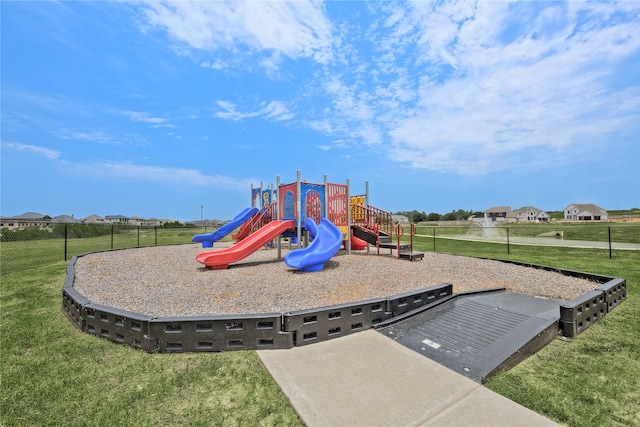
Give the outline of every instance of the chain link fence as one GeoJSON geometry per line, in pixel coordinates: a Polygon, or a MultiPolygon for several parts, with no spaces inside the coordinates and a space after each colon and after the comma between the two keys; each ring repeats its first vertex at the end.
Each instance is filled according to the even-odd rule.
{"type": "MultiPolygon", "coordinates": [[[[508,255],[523,256],[532,253],[562,254],[571,256],[622,257],[640,260],[640,225],[626,224],[595,225],[587,224],[564,224],[522,225],[508,224],[489,227],[476,225],[456,226],[418,226],[414,238],[415,250],[498,258],[503,258],[508,255]]],[[[70,260],[73,256],[89,252],[136,247],[190,243],[193,235],[210,232],[212,228],[170,228],[121,225],[81,224],[57,224],[52,227],[15,230],[2,229],[0,233],[0,269],[2,273],[70,260]]]]}
{"type": "Polygon", "coordinates": [[[525,254],[532,251],[536,252],[572,254],[579,256],[591,256],[608,257],[636,255],[640,258],[640,225],[622,224],[601,225],[573,224],[522,225],[499,225],[489,226],[477,225],[455,226],[417,226],[415,244],[421,250],[448,253],[490,256],[498,258],[505,255],[525,254]]]}
{"type": "Polygon", "coordinates": [[[16,230],[2,229],[0,233],[0,269],[2,273],[23,269],[33,268],[46,264],[69,260],[74,256],[88,252],[149,246],[190,243],[193,236],[211,231],[212,227],[196,228],[170,228],[135,226],[115,224],[111,225],[95,224],[56,224],[51,227],[45,228],[28,228],[16,230]]]}

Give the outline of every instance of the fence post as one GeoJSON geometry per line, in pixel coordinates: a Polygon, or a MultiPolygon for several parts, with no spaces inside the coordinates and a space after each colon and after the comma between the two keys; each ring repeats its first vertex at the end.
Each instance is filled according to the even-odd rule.
{"type": "Polygon", "coordinates": [[[67,240],[68,236],[67,223],[65,223],[64,226],[64,260],[66,263],[67,259],[67,240]]]}
{"type": "Polygon", "coordinates": [[[609,225],[608,230],[608,238],[609,250],[609,254],[610,260],[612,257],[612,250],[611,233],[611,228],[609,225]]]}
{"type": "Polygon", "coordinates": [[[114,224],[112,224],[111,227],[111,250],[115,249],[114,248],[114,224]]]}
{"type": "Polygon", "coordinates": [[[436,251],[436,229],[434,226],[433,231],[433,248],[434,254],[436,251]]]}
{"type": "Polygon", "coordinates": [[[140,247],[140,225],[138,225],[137,232],[138,232],[137,235],[137,246],[140,247]]]}
{"type": "Polygon", "coordinates": [[[509,227],[506,228],[507,234],[507,242],[508,254],[510,254],[510,242],[509,227]]]}

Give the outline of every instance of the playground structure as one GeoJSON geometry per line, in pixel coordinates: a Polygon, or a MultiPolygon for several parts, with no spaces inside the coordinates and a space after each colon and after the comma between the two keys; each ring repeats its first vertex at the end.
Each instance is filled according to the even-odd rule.
{"type": "Polygon", "coordinates": [[[413,251],[413,238],[416,228],[412,223],[410,229],[409,243],[402,242],[404,228],[401,224],[394,225],[391,213],[369,205],[368,184],[366,195],[349,196],[350,185],[348,179],[346,184],[329,183],[325,174],[324,184],[315,184],[301,181],[299,169],[296,182],[282,185],[278,176],[276,188],[251,188],[251,207],[244,210],[229,223],[212,233],[194,236],[192,242],[202,242],[203,247],[212,247],[214,242],[224,237],[239,227],[238,232],[233,235],[236,244],[231,248],[200,253],[196,259],[210,269],[216,270],[225,269],[266,245],[278,246],[278,258],[281,258],[281,237],[288,237],[298,243],[298,249],[288,253],[284,260],[287,265],[305,272],[319,271],[339,250],[343,244],[348,253],[352,250],[363,250],[370,245],[375,246],[379,256],[381,248],[396,250],[398,258],[414,261],[423,258],[424,253],[413,251]],[[312,243],[304,248],[304,242],[308,242],[311,237],[312,243]],[[395,234],[396,242],[392,242],[395,234]]]}
{"type": "MultiPolygon", "coordinates": [[[[627,298],[625,279],[508,261],[501,262],[587,279],[597,288],[570,301],[565,301],[508,292],[502,287],[453,293],[453,284],[447,283],[369,299],[288,311],[210,315],[174,315],[166,317],[128,311],[91,300],[74,287],[76,260],[85,254],[73,258],[67,268],[67,275],[62,291],[62,308],[69,320],[80,330],[88,334],[151,353],[212,352],[246,350],[288,349],[335,339],[370,329],[376,330],[403,345],[475,381],[482,382],[496,373],[509,368],[546,345],[557,336],[574,337],[607,315],[627,298]]],[[[255,285],[255,274],[262,267],[251,265],[246,276],[247,283],[255,285]]],[[[166,286],[185,286],[178,283],[167,283],[166,286]]],[[[300,292],[305,292],[305,286],[300,286],[300,292]]]]}
{"type": "MultiPolygon", "coordinates": [[[[246,350],[288,349],[335,339],[369,329],[375,329],[411,349],[480,383],[496,373],[508,369],[547,344],[558,335],[575,337],[627,299],[625,279],[507,261],[501,261],[529,268],[550,270],[564,275],[586,278],[599,285],[596,289],[570,301],[555,300],[505,292],[505,288],[492,288],[454,294],[451,282],[377,298],[286,312],[200,316],[158,317],[108,306],[91,301],[74,287],[75,264],[78,257],[74,257],[67,267],[67,276],[62,291],[62,308],[69,320],[83,332],[151,353],[210,352],[246,350]]],[[[298,182],[264,190],[252,188],[252,207],[242,211],[228,225],[208,234],[196,236],[192,239],[207,247],[240,227],[233,236],[237,243],[231,248],[200,253],[196,259],[211,269],[224,269],[276,239],[279,258],[282,236],[296,238],[298,243],[311,238],[311,243],[288,252],[284,258],[287,265],[303,272],[319,271],[343,244],[346,251],[370,247],[396,249],[397,258],[412,260],[421,259],[424,255],[411,249],[416,226],[410,225],[410,244],[401,243],[405,228],[393,224],[391,214],[368,204],[368,194],[349,197],[349,185],[327,184],[322,185],[302,183],[298,172],[298,182]]]]}

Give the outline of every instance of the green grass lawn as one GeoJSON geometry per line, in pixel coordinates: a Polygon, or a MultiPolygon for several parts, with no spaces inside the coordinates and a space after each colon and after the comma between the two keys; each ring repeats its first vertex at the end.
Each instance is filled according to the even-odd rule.
{"type": "MultiPolygon", "coordinates": [[[[66,261],[49,260],[43,248],[39,267],[2,269],[0,292],[0,337],[1,395],[0,424],[6,426],[85,426],[90,425],[183,426],[214,425],[243,426],[302,425],[294,410],[253,351],[186,354],[149,354],[81,333],[67,320],[61,308],[61,290],[65,277],[66,261]]],[[[626,278],[629,298],[612,312],[570,341],[557,340],[514,368],[487,381],[487,387],[565,426],[640,426],[640,302],[640,251],[617,251],[610,260],[607,251],[587,251],[575,249],[520,247],[507,254],[503,245],[437,239],[438,251],[486,257],[518,260],[524,262],[626,278]]],[[[432,238],[416,239],[416,250],[431,250],[432,238]]],[[[184,234],[169,243],[186,243],[184,234]]],[[[2,247],[2,263],[7,252],[2,247]]],[[[78,245],[72,252],[84,250],[78,245]]]]}
{"type": "MultiPolygon", "coordinates": [[[[501,235],[506,237],[507,229],[510,236],[527,237],[533,237],[552,232],[562,232],[564,240],[574,240],[608,242],[610,237],[612,242],[636,244],[640,250],[640,226],[636,223],[599,223],[587,224],[565,223],[550,223],[546,224],[538,223],[533,224],[527,223],[510,223],[506,224],[494,224],[492,229],[501,235]]],[[[416,226],[416,235],[433,237],[435,232],[436,237],[456,236],[468,234],[481,234],[484,228],[479,225],[468,225],[464,226],[416,226]]]]}
{"type": "Polygon", "coordinates": [[[570,259],[555,259],[544,257],[539,264],[626,278],[628,294],[627,300],[602,319],[570,341],[556,340],[536,354],[509,371],[490,380],[486,386],[515,401],[562,424],[574,426],[640,426],[640,302],[638,298],[640,287],[640,257],[637,253],[612,259],[604,257],[577,257],[570,259]]]}
{"type": "Polygon", "coordinates": [[[66,262],[58,262],[46,266],[2,275],[1,351],[1,426],[209,426],[213,425],[238,426],[302,426],[294,410],[253,351],[186,354],[150,354],[112,343],[80,332],[67,320],[61,308],[61,289],[65,276],[66,262]]]}

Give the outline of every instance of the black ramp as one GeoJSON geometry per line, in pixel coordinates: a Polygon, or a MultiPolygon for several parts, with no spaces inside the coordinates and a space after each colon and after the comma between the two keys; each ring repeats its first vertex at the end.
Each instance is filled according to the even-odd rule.
{"type": "Polygon", "coordinates": [[[399,343],[455,371],[481,383],[491,375],[510,368],[548,343],[554,338],[558,330],[559,306],[563,301],[507,292],[496,292],[488,294],[462,295],[448,302],[402,321],[377,329],[382,333],[394,339],[399,343]]]}

